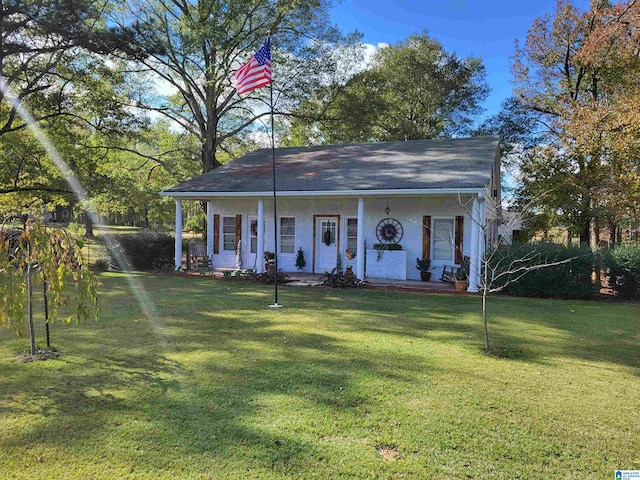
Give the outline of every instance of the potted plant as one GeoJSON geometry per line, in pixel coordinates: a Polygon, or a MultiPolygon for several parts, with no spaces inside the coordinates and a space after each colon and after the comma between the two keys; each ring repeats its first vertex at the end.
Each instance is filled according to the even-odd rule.
{"type": "Polygon", "coordinates": [[[429,281],[431,277],[431,263],[430,259],[426,258],[421,259],[416,257],[416,268],[420,271],[421,281],[429,281]]]}
{"type": "Polygon", "coordinates": [[[458,270],[455,275],[455,287],[456,291],[466,291],[468,287],[468,274],[465,268],[461,266],[458,270]]]}
{"type": "Polygon", "coordinates": [[[304,257],[304,253],[301,247],[300,247],[297,253],[296,262],[295,260],[295,265],[299,272],[303,272],[302,271],[306,265],[306,261],[304,257]]]}

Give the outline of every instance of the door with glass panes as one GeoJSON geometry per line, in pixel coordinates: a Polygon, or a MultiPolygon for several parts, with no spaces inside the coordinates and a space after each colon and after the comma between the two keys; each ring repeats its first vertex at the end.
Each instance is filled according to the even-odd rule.
{"type": "Polygon", "coordinates": [[[315,266],[314,270],[316,273],[329,272],[336,267],[338,250],[338,231],[339,217],[317,217],[315,223],[315,236],[316,240],[315,257],[315,266]]]}

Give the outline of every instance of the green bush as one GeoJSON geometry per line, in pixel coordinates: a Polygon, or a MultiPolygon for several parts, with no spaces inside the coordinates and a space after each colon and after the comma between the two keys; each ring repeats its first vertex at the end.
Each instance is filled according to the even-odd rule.
{"type": "Polygon", "coordinates": [[[616,291],[617,295],[623,298],[640,298],[640,246],[626,245],[622,245],[610,250],[605,257],[606,266],[608,270],[608,277],[609,285],[616,291]]]}
{"type": "Polygon", "coordinates": [[[534,244],[516,244],[498,252],[492,257],[489,266],[489,281],[493,281],[491,287],[504,287],[502,293],[518,296],[542,298],[589,298],[595,296],[595,287],[592,281],[592,274],[594,262],[594,255],[588,247],[567,246],[548,243],[538,243],[534,244]],[[535,269],[524,274],[524,270],[516,270],[521,267],[529,268],[557,262],[570,259],[567,263],[535,269]],[[506,274],[509,270],[514,273],[506,274]]]}
{"type": "Polygon", "coordinates": [[[109,248],[108,251],[110,258],[110,267],[114,269],[137,270],[157,270],[173,268],[175,251],[175,245],[174,238],[167,234],[148,232],[134,234],[117,236],[115,245],[109,248]]]}
{"type": "Polygon", "coordinates": [[[109,261],[105,259],[99,259],[94,262],[93,266],[90,267],[91,270],[96,273],[105,272],[109,270],[109,261]]]}

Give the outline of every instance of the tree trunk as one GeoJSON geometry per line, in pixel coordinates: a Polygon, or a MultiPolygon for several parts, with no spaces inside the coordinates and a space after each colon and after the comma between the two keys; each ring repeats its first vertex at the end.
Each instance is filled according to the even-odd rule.
{"type": "Polygon", "coordinates": [[[33,299],[32,292],[31,263],[30,253],[30,249],[28,246],[28,253],[27,278],[27,311],[29,327],[30,339],[30,354],[35,357],[36,353],[35,334],[35,329],[33,319],[33,307],[32,303],[33,299]]]}
{"type": "Polygon", "coordinates": [[[93,223],[91,216],[87,210],[84,215],[85,225],[85,231],[86,229],[85,237],[88,238],[94,238],[93,223]]]}
{"type": "Polygon", "coordinates": [[[203,173],[205,173],[216,168],[221,165],[216,158],[216,150],[215,141],[206,139],[203,143],[201,156],[202,165],[203,169],[203,173]]]}
{"type": "Polygon", "coordinates": [[[43,287],[44,309],[45,324],[46,342],[47,348],[51,350],[50,336],[50,332],[48,318],[48,309],[47,286],[46,278],[43,282],[43,287]]]}
{"type": "Polygon", "coordinates": [[[601,258],[599,246],[600,238],[600,232],[599,223],[596,219],[592,219],[591,224],[591,232],[590,244],[592,252],[594,252],[595,256],[595,263],[594,267],[595,273],[595,286],[596,292],[599,292],[601,288],[601,263],[600,258],[601,258]]]}
{"type": "Polygon", "coordinates": [[[483,287],[482,302],[482,310],[483,320],[484,334],[485,346],[486,352],[489,352],[489,347],[490,349],[489,342],[488,326],[487,317],[487,306],[486,302],[487,292],[486,286],[484,289],[483,287]]]}

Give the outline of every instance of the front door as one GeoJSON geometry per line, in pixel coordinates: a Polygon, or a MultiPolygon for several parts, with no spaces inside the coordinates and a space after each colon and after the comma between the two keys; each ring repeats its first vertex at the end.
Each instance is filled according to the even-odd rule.
{"type": "Polygon", "coordinates": [[[315,224],[315,236],[316,240],[315,251],[315,266],[314,271],[317,273],[329,272],[336,267],[338,250],[338,217],[317,217],[315,224]]]}

